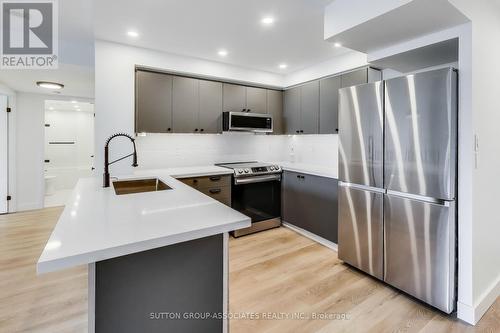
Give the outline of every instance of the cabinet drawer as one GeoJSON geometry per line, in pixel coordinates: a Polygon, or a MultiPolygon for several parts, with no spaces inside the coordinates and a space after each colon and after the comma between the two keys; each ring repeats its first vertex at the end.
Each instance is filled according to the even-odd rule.
{"type": "Polygon", "coordinates": [[[231,206],[231,187],[229,186],[222,186],[220,187],[213,187],[202,189],[200,189],[201,192],[224,204],[228,205],[226,206],[231,206]]]}
{"type": "Polygon", "coordinates": [[[209,188],[213,187],[217,187],[230,186],[231,179],[231,175],[216,175],[212,176],[196,177],[190,178],[186,178],[178,179],[187,185],[200,190],[209,188]]]}

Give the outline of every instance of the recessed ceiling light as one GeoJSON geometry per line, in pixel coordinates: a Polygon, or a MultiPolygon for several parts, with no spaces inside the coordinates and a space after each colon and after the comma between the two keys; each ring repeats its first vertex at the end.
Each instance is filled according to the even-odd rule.
{"type": "Polygon", "coordinates": [[[228,53],[227,50],[222,49],[218,51],[218,55],[223,57],[227,56],[228,53]]]}
{"type": "Polygon", "coordinates": [[[59,83],[53,82],[41,81],[37,81],[36,83],[38,87],[49,89],[55,90],[54,89],[58,90],[64,88],[64,85],[59,83]]]}
{"type": "Polygon", "coordinates": [[[133,30],[129,31],[128,30],[127,34],[129,37],[133,37],[135,38],[139,36],[139,33],[136,31],[131,31],[133,30]]]}
{"type": "Polygon", "coordinates": [[[334,42],[334,47],[338,48],[342,46],[342,44],[337,42],[335,44],[334,42]]]}
{"type": "Polygon", "coordinates": [[[72,101],[70,102],[74,104],[78,102],[76,100],[72,100],[72,101]]]}
{"type": "Polygon", "coordinates": [[[53,107],[49,107],[49,110],[54,110],[54,108],[53,107]]]}
{"type": "Polygon", "coordinates": [[[279,64],[279,68],[281,69],[285,69],[289,66],[287,64],[283,63],[281,64],[279,64]]]}
{"type": "Polygon", "coordinates": [[[275,19],[273,17],[269,16],[267,17],[265,17],[261,19],[261,23],[265,25],[272,25],[274,23],[275,19]]]}
{"type": "Polygon", "coordinates": [[[78,105],[74,105],[74,108],[80,108],[80,106],[78,105]]]}

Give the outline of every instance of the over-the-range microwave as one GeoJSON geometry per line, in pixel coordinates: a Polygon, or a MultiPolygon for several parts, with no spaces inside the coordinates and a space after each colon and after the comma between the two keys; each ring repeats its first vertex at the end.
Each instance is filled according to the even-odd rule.
{"type": "Polygon", "coordinates": [[[265,114],[254,113],[244,112],[231,112],[223,112],[223,131],[246,131],[250,132],[271,133],[273,132],[273,120],[271,115],[265,114]]]}

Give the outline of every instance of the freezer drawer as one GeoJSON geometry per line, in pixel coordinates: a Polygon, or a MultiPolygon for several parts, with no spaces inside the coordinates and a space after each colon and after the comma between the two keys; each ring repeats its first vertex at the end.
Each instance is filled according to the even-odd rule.
{"type": "Polygon", "coordinates": [[[383,279],[383,193],[353,187],[348,184],[343,183],[339,183],[339,216],[338,255],[341,260],[379,279],[383,279]]]}
{"type": "Polygon", "coordinates": [[[452,200],[455,198],[457,141],[457,74],[452,68],[446,68],[393,79],[385,81],[385,117],[386,121],[385,140],[385,182],[387,190],[417,194],[423,196],[452,200]]]}
{"type": "Polygon", "coordinates": [[[383,82],[377,82],[339,89],[339,179],[346,182],[375,187],[383,187],[383,116],[383,82]]]}
{"type": "Polygon", "coordinates": [[[384,280],[388,283],[447,313],[454,311],[455,299],[455,203],[451,201],[440,204],[415,200],[387,194],[384,199],[385,204],[384,215],[385,221],[384,238],[385,242],[384,253],[385,266],[384,280]]]}

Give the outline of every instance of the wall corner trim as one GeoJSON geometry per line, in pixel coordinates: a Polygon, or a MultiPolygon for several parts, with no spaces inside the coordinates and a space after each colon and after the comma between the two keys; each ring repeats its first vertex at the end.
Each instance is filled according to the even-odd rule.
{"type": "Polygon", "coordinates": [[[472,325],[476,325],[482,317],[496,300],[500,295],[500,274],[496,279],[494,283],[480,296],[478,301],[474,305],[473,307],[464,303],[458,302],[457,307],[457,318],[468,323],[472,325]]]}

